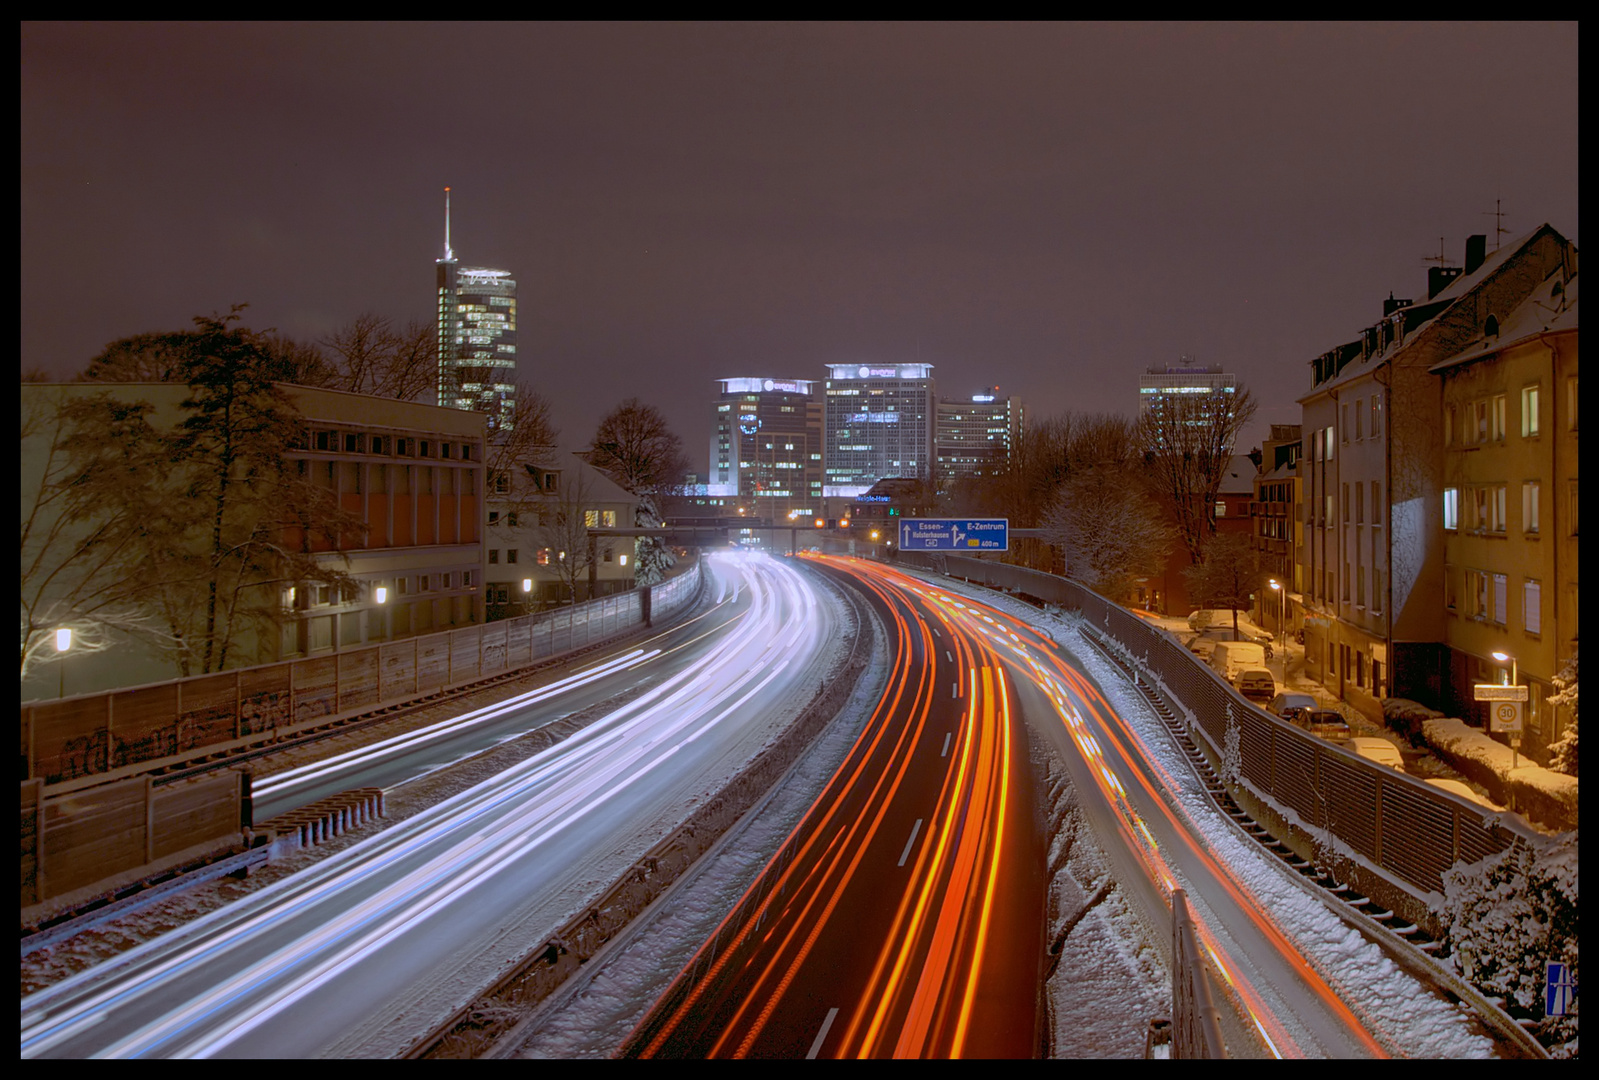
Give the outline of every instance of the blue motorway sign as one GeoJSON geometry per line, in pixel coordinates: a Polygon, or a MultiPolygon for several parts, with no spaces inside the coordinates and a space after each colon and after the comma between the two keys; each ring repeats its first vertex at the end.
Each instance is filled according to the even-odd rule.
{"type": "Polygon", "coordinates": [[[907,551],[1008,551],[1008,519],[905,519],[900,522],[900,548],[907,551]]]}
{"type": "Polygon", "coordinates": [[[1572,979],[1569,966],[1565,963],[1546,962],[1546,993],[1545,1016],[1549,1017],[1569,1015],[1572,1009],[1576,985],[1572,979]]]}

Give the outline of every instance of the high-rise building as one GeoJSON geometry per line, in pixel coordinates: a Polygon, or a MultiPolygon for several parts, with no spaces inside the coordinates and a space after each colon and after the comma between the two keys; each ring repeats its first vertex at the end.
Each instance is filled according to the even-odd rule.
{"type": "MultiPolygon", "coordinates": [[[[1193,363],[1189,357],[1183,357],[1178,365],[1150,366],[1139,379],[1139,417],[1152,413],[1158,417],[1176,408],[1183,408],[1177,402],[1188,402],[1201,395],[1217,395],[1229,398],[1238,392],[1238,380],[1236,375],[1224,372],[1220,365],[1200,365],[1193,363]]],[[[1199,409],[1186,423],[1204,425],[1214,421],[1214,412],[1199,409]]]]}
{"type": "Polygon", "coordinates": [[[888,365],[828,364],[829,377],[825,382],[824,421],[824,495],[851,498],[864,493],[877,481],[891,476],[933,480],[934,383],[928,363],[888,365]]]}
{"type": "Polygon", "coordinates": [[[446,229],[444,257],[437,261],[438,403],[442,405],[487,413],[490,436],[511,426],[515,410],[516,328],[516,283],[510,271],[459,265],[450,244],[449,191],[446,187],[446,229]]]}
{"type": "Polygon", "coordinates": [[[719,391],[714,401],[707,493],[737,497],[753,515],[778,522],[791,516],[812,518],[821,512],[823,477],[822,403],[813,393],[814,381],[761,378],[732,378],[718,380],[719,391]]]}
{"type": "Polygon", "coordinates": [[[941,398],[936,409],[935,446],[939,490],[949,492],[961,479],[999,475],[1008,465],[1023,427],[1023,408],[1019,397],[999,397],[998,387],[991,387],[968,398],[941,398]]]}

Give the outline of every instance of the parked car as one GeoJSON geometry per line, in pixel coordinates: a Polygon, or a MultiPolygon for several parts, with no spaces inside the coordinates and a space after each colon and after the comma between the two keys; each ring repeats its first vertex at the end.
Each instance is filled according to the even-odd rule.
{"type": "Polygon", "coordinates": [[[1261,645],[1247,642],[1229,641],[1221,641],[1216,643],[1210,657],[1210,664],[1225,680],[1232,682],[1241,670],[1247,669],[1265,669],[1265,659],[1264,650],[1261,645]]]}
{"type": "Polygon", "coordinates": [[[1388,740],[1375,737],[1356,737],[1348,740],[1347,747],[1360,756],[1381,765],[1389,766],[1403,773],[1403,759],[1398,749],[1388,740]]]}
{"type": "Polygon", "coordinates": [[[1314,697],[1308,694],[1293,692],[1284,692],[1276,695],[1269,704],[1268,711],[1279,717],[1286,718],[1286,714],[1289,709],[1306,709],[1313,710],[1319,707],[1314,697]]]}
{"type": "Polygon", "coordinates": [[[1233,681],[1237,690],[1246,697],[1263,700],[1271,698],[1276,691],[1274,678],[1270,672],[1262,668],[1244,668],[1238,672],[1233,681]]]}
{"type": "Polygon", "coordinates": [[[1321,738],[1342,740],[1348,738],[1350,730],[1345,718],[1335,711],[1326,709],[1298,707],[1291,707],[1282,714],[1282,718],[1296,726],[1321,738]]]}
{"type": "Polygon", "coordinates": [[[1504,809],[1483,796],[1479,794],[1463,782],[1451,779],[1437,778],[1427,778],[1425,782],[1487,808],[1497,811],[1504,809]]]}
{"type": "MultiPolygon", "coordinates": [[[[1234,612],[1230,609],[1201,609],[1191,613],[1187,620],[1191,631],[1202,634],[1208,632],[1222,635],[1230,639],[1232,635],[1234,612]]],[[[1238,611],[1237,616],[1237,628],[1240,640],[1264,645],[1272,641],[1273,636],[1253,623],[1244,612],[1238,611]]]]}

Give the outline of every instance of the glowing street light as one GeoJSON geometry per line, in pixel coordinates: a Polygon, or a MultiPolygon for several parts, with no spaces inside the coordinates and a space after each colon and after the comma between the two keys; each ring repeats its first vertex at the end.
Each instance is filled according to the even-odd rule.
{"type": "Polygon", "coordinates": [[[65,653],[71,648],[73,632],[69,626],[56,629],[54,642],[56,651],[62,654],[58,671],[58,697],[64,698],[65,653]]]}
{"type": "Polygon", "coordinates": [[[1281,635],[1283,655],[1284,673],[1285,680],[1287,673],[1286,638],[1286,588],[1274,578],[1269,581],[1270,588],[1279,594],[1279,631],[1281,635]]]}

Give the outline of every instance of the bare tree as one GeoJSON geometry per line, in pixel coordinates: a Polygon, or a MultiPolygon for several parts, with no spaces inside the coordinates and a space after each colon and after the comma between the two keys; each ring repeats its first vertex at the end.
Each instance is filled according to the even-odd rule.
{"type": "Polygon", "coordinates": [[[1257,406],[1251,392],[1241,385],[1236,392],[1220,392],[1168,397],[1163,408],[1147,411],[1140,419],[1139,433],[1152,485],[1171,506],[1178,534],[1195,562],[1203,562],[1206,543],[1216,532],[1215,501],[1228,469],[1239,431],[1254,417],[1257,406]]]}
{"type": "Polygon", "coordinates": [[[407,401],[423,400],[436,392],[438,373],[437,335],[434,325],[413,321],[398,329],[388,318],[366,312],[319,343],[332,354],[331,375],[325,385],[348,392],[375,395],[407,401]]]}
{"type": "Polygon", "coordinates": [[[537,532],[541,545],[549,550],[549,566],[554,569],[566,595],[567,603],[577,603],[579,582],[586,582],[588,569],[597,554],[590,549],[589,524],[586,515],[592,490],[581,467],[577,466],[561,471],[558,489],[548,495],[539,511],[539,524],[537,532]]]}
{"type": "Polygon", "coordinates": [[[1118,603],[1132,596],[1135,580],[1159,567],[1170,544],[1173,533],[1151,501],[1138,475],[1123,465],[1105,464],[1083,469],[1064,485],[1043,522],[1046,540],[1061,549],[1066,576],[1077,580],[1118,603]]]}
{"type": "Polygon", "coordinates": [[[635,397],[626,400],[601,419],[593,438],[588,460],[629,492],[635,494],[665,494],[680,486],[688,469],[680,438],[671,430],[659,410],[635,397]]]}
{"type": "Polygon", "coordinates": [[[1252,548],[1247,534],[1223,533],[1211,537],[1204,546],[1203,559],[1183,569],[1191,598],[1199,608],[1232,608],[1234,640],[1239,640],[1237,612],[1251,607],[1254,594],[1266,584],[1256,553],[1252,548]]]}
{"type": "Polygon", "coordinates": [[[520,476],[556,464],[559,431],[553,426],[551,402],[541,394],[524,386],[518,388],[512,423],[496,432],[487,445],[486,463],[491,495],[499,499],[515,500],[521,493],[536,492],[537,488],[519,481],[520,476]]]}

